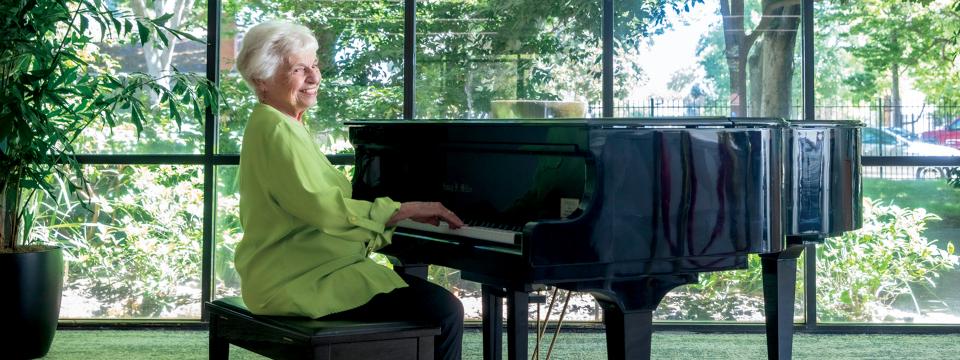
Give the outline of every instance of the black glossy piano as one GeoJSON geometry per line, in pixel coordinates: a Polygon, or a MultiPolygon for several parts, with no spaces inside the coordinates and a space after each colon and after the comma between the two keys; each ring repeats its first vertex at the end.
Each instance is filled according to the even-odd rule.
{"type": "Polygon", "coordinates": [[[603,309],[609,359],[648,359],[650,355],[653,312],[665,294],[680,285],[696,283],[699,273],[746,268],[748,254],[761,254],[770,359],[791,358],[796,260],[805,245],[861,226],[859,123],[845,121],[792,123],[770,118],[622,118],[616,119],[348,121],[350,139],[355,147],[354,197],[365,200],[386,195],[397,201],[441,201],[471,225],[457,230],[407,222],[398,227],[391,245],[381,250],[416,272],[425,269],[414,264],[434,264],[460,269],[463,278],[483,284],[484,359],[500,358],[503,298],[507,301],[508,359],[515,360],[527,358],[528,294],[537,284],[593,294],[603,309]]]}

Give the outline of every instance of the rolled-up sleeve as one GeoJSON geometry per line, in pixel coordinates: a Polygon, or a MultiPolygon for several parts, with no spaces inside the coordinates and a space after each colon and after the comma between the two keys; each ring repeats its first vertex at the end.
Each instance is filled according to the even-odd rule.
{"type": "Polygon", "coordinates": [[[399,208],[401,204],[385,197],[376,199],[372,202],[368,201],[351,199],[335,178],[338,170],[325,161],[318,159],[312,143],[308,143],[289,129],[290,124],[277,124],[264,135],[264,173],[260,175],[272,198],[284,211],[324,232],[339,238],[366,242],[368,251],[372,251],[389,244],[393,229],[384,225],[399,208]]]}

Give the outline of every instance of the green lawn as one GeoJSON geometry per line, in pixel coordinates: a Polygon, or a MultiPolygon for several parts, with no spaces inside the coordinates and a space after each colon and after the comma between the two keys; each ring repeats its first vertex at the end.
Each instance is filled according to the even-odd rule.
{"type": "MultiPolygon", "coordinates": [[[[203,331],[107,331],[76,330],[58,332],[51,351],[45,359],[116,360],[156,359],[185,360],[207,358],[207,333],[203,331]]],[[[862,335],[828,335],[796,334],[794,341],[794,359],[939,359],[956,358],[960,352],[960,334],[932,335],[894,335],[890,334],[862,335]]],[[[658,332],[653,334],[652,359],[766,359],[765,339],[763,334],[701,334],[685,332],[658,332]]],[[[602,332],[562,333],[554,349],[551,359],[566,360],[597,360],[606,358],[605,336],[602,332]]],[[[479,330],[467,330],[464,340],[463,360],[480,360],[482,352],[479,330]]],[[[265,358],[232,346],[231,359],[261,360],[265,358]]]]}
{"type": "Polygon", "coordinates": [[[942,180],[896,180],[874,179],[863,179],[863,194],[865,198],[880,200],[885,204],[893,204],[901,207],[914,208],[924,208],[929,212],[939,216],[944,220],[927,223],[929,229],[960,229],[960,189],[954,188],[942,180]]]}

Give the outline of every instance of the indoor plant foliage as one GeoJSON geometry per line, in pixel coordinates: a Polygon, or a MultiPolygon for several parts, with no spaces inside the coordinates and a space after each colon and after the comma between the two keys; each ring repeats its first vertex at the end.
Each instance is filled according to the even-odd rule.
{"type": "Polygon", "coordinates": [[[161,75],[173,84],[169,89],[158,84],[161,79],[140,73],[116,74],[101,70],[93,60],[97,51],[93,41],[134,36],[141,43],[166,44],[170,36],[193,38],[188,34],[165,27],[166,15],[153,19],[139,18],[107,7],[102,0],[61,0],[49,1],[15,0],[0,4],[0,30],[5,35],[0,44],[0,167],[0,188],[3,192],[3,225],[0,248],[16,251],[19,238],[29,230],[32,220],[26,206],[34,191],[55,191],[55,179],[71,179],[65,184],[70,191],[83,188],[84,178],[81,167],[74,158],[74,142],[87,127],[93,124],[103,124],[110,127],[122,121],[131,121],[139,132],[152,111],[165,111],[179,123],[188,115],[201,119],[203,107],[216,105],[215,92],[202,76],[177,72],[161,75]],[[150,91],[160,99],[159,109],[152,109],[146,96],[150,91]]]}
{"type": "MultiPolygon", "coordinates": [[[[87,182],[81,165],[74,157],[75,143],[89,126],[111,127],[128,121],[139,133],[153,113],[166,113],[180,125],[185,118],[201,119],[205,107],[216,107],[216,90],[203,76],[172,72],[155,77],[144,74],[113,74],[103,63],[96,42],[133,39],[142,45],[165,46],[171,37],[194,39],[189,34],[164,26],[170,15],[150,19],[111,9],[103,0],[9,0],[0,2],[0,100],[0,248],[0,285],[9,296],[0,297],[0,347],[14,358],[38,357],[46,353],[56,325],[63,274],[63,260],[59,247],[39,244],[23,245],[35,218],[31,205],[39,194],[46,193],[51,198],[62,198],[54,193],[78,194],[86,189],[87,182]],[[32,308],[43,308],[35,313],[32,308]]],[[[85,204],[85,198],[79,195],[80,204],[85,204]]]]}

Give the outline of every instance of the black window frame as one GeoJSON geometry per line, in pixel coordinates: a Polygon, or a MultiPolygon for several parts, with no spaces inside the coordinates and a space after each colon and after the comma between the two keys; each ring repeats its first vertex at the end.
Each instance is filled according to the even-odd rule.
{"type": "MultiPolygon", "coordinates": [[[[239,166],[239,154],[221,154],[218,150],[218,115],[207,108],[204,125],[204,150],[202,154],[166,155],[115,154],[91,155],[78,155],[76,160],[85,165],[202,165],[204,174],[203,197],[201,303],[209,302],[214,292],[214,235],[216,199],[216,171],[218,166],[239,166]]],[[[906,325],[851,323],[847,324],[818,324],[816,313],[816,256],[814,244],[807,244],[804,270],[804,322],[794,324],[798,330],[821,333],[876,333],[935,334],[960,333],[960,324],[938,325],[906,325]]],[[[814,0],[802,0],[801,30],[802,38],[802,92],[803,96],[802,121],[816,120],[814,102],[814,29],[814,0]]],[[[402,0],[404,5],[403,119],[415,119],[416,39],[416,0],[402,0]]],[[[602,4],[602,117],[614,117],[614,9],[616,5],[615,0],[600,0],[602,4]]],[[[170,327],[180,329],[206,327],[210,315],[204,307],[199,320],[181,320],[148,319],[142,320],[100,319],[61,321],[60,327],[103,327],[146,328],[170,327]]],[[[219,86],[222,0],[207,0],[207,31],[206,76],[208,80],[219,86]]],[[[878,156],[864,156],[861,161],[861,166],[931,166],[960,167],[960,157],[878,156]]],[[[764,324],[739,324],[733,325],[694,323],[687,324],[658,323],[653,326],[657,330],[675,330],[705,332],[764,332],[764,324]]],[[[353,165],[353,154],[327,154],[334,165],[353,165]]],[[[960,118],[954,122],[960,124],[960,118]]]]}

